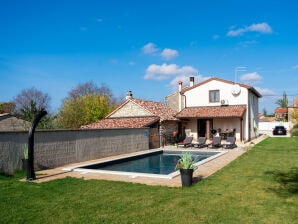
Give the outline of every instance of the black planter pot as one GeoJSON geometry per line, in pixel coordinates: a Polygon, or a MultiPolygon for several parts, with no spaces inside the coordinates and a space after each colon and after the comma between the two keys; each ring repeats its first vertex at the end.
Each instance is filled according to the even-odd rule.
{"type": "Polygon", "coordinates": [[[192,169],[180,169],[181,178],[182,186],[187,187],[191,186],[192,184],[193,171],[195,170],[192,169]]]}
{"type": "Polygon", "coordinates": [[[22,170],[27,172],[28,168],[28,159],[22,159],[22,170]]]}

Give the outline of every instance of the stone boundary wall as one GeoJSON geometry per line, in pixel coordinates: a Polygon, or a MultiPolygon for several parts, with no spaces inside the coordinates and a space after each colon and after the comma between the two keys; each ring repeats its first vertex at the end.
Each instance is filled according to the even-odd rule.
{"type": "MultiPolygon", "coordinates": [[[[73,163],[86,161],[116,155],[140,151],[149,149],[149,130],[146,128],[141,128],[139,129],[103,129],[81,130],[62,130],[36,131],[34,137],[34,164],[36,170],[41,170],[53,168],[73,163]]],[[[0,132],[0,172],[9,174],[13,174],[14,170],[22,168],[22,159],[24,158],[23,147],[28,145],[28,132],[0,132]]]]}

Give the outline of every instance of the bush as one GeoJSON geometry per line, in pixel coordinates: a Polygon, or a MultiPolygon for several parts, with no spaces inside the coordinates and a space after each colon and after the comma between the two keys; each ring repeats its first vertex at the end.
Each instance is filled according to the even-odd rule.
{"type": "Polygon", "coordinates": [[[298,123],[296,123],[293,127],[293,129],[298,129],[298,123]]]}
{"type": "Polygon", "coordinates": [[[298,137],[298,128],[293,128],[291,131],[291,136],[294,137],[298,137]]]}

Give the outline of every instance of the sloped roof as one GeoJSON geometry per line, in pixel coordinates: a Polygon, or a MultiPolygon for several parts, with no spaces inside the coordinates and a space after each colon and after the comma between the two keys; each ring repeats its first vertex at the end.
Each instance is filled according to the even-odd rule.
{"type": "Polygon", "coordinates": [[[244,105],[232,105],[230,106],[216,106],[196,107],[189,107],[185,108],[175,116],[178,118],[220,118],[237,117],[241,118],[244,114],[246,110],[246,106],[244,105]]]}
{"type": "Polygon", "coordinates": [[[117,128],[138,128],[147,127],[154,123],[158,121],[173,120],[179,120],[175,117],[174,117],[177,112],[167,105],[160,102],[157,102],[132,98],[125,101],[117,108],[103,119],[91,124],[81,126],[82,129],[94,129],[117,128]],[[113,118],[111,117],[116,111],[121,110],[121,108],[129,102],[132,102],[138,105],[153,115],[151,116],[129,116],[113,118]]]}
{"type": "Polygon", "coordinates": [[[6,116],[10,116],[10,114],[8,113],[4,113],[0,114],[0,119],[5,117],[6,116]]]}
{"type": "Polygon", "coordinates": [[[25,131],[29,130],[29,128],[31,124],[30,122],[20,119],[8,113],[2,113],[4,114],[0,114],[0,131],[25,131]]]}
{"type": "Polygon", "coordinates": [[[159,121],[159,117],[154,116],[150,117],[148,116],[146,117],[137,117],[117,118],[106,118],[94,123],[87,125],[81,126],[81,129],[100,129],[119,128],[140,128],[147,127],[156,122],[159,121]]]}
{"type": "Polygon", "coordinates": [[[147,111],[153,115],[151,116],[156,116],[160,118],[160,121],[169,120],[178,120],[174,117],[177,112],[174,110],[169,106],[163,103],[159,102],[144,100],[140,99],[130,98],[125,101],[117,108],[111,113],[105,117],[108,118],[114,113],[118,110],[120,110],[123,106],[129,102],[132,102],[140,106],[147,111]]]}
{"type": "Polygon", "coordinates": [[[211,78],[196,84],[190,87],[187,87],[183,88],[181,92],[182,94],[188,91],[197,87],[205,84],[209,82],[214,80],[230,84],[238,84],[238,85],[247,89],[253,92],[256,96],[261,97],[262,97],[260,93],[255,89],[251,86],[239,83],[237,83],[230,81],[222,79],[215,77],[213,77],[211,78]]]}
{"type": "Polygon", "coordinates": [[[275,111],[275,113],[287,113],[288,112],[288,108],[276,108],[275,111]]]}

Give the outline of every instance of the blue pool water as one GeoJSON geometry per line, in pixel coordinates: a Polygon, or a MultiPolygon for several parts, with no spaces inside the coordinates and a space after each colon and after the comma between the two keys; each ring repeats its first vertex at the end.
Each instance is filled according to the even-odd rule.
{"type": "MultiPolygon", "coordinates": [[[[142,173],[157,174],[162,174],[167,175],[175,171],[175,167],[181,155],[181,151],[158,151],[151,153],[124,158],[111,161],[94,164],[89,165],[80,167],[78,167],[82,169],[115,171],[126,172],[142,173]]],[[[203,152],[191,152],[196,163],[203,160],[215,155],[219,152],[203,152]]]]}

